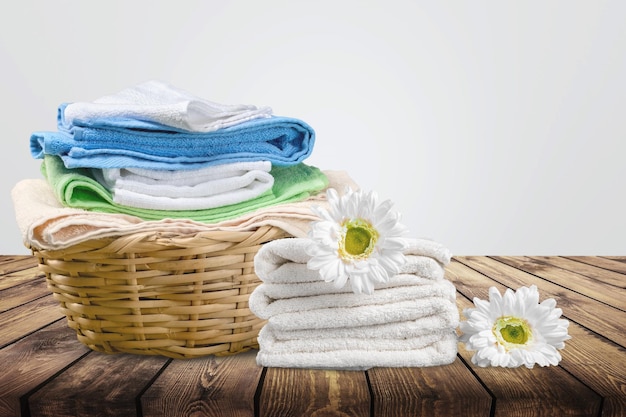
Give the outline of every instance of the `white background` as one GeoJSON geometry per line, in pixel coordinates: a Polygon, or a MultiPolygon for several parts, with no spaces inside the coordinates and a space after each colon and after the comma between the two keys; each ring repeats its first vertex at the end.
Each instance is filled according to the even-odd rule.
{"type": "Polygon", "coordinates": [[[275,114],[300,118],[316,129],[317,141],[308,163],[324,169],[344,169],[365,189],[375,189],[383,199],[393,199],[412,235],[433,238],[460,255],[524,254],[537,255],[626,255],[626,207],[624,186],[626,153],[626,1],[343,1],[189,1],[56,1],[16,1],[0,15],[0,80],[2,136],[0,195],[1,254],[27,254],[16,225],[10,191],[21,178],[39,178],[39,162],[30,157],[28,142],[32,130],[54,130],[57,106],[63,101],[89,101],[150,79],[161,79],[215,102],[271,105],[275,114]]]}

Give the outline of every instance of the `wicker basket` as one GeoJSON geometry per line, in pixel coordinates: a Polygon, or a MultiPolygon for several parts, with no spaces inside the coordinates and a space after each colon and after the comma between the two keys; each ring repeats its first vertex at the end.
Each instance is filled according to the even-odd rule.
{"type": "Polygon", "coordinates": [[[257,347],[257,334],[265,322],[252,314],[248,307],[249,294],[261,283],[254,271],[253,259],[262,244],[272,240],[290,236],[276,227],[263,226],[254,231],[226,232],[203,232],[188,236],[175,236],[150,233],[87,241],[67,249],[54,251],[31,248],[39,260],[39,267],[45,274],[48,285],[67,318],[69,326],[77,331],[78,340],[93,350],[109,353],[126,353],[160,355],[176,358],[191,358],[213,354],[220,355],[233,354],[257,347]]]}

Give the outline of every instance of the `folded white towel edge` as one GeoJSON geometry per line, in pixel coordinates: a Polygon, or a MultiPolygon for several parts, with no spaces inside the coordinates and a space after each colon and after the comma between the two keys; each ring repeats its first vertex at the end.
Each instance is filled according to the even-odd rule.
{"type": "Polygon", "coordinates": [[[329,352],[280,354],[276,354],[260,349],[257,354],[256,361],[259,366],[282,368],[299,368],[337,370],[366,370],[378,367],[425,367],[447,365],[455,361],[458,351],[458,343],[456,335],[452,334],[432,345],[422,349],[410,350],[365,351],[349,350],[341,350],[329,352]]]}
{"type": "Polygon", "coordinates": [[[434,299],[439,299],[443,301],[454,302],[456,298],[456,289],[450,281],[443,280],[439,281],[430,281],[426,284],[421,284],[384,288],[379,288],[371,295],[355,294],[351,292],[343,293],[330,293],[311,296],[277,299],[272,299],[265,292],[266,286],[262,284],[255,288],[249,298],[249,306],[252,312],[261,318],[269,318],[281,314],[286,314],[300,312],[309,312],[310,314],[327,309],[347,309],[368,306],[378,306],[407,301],[418,303],[423,300],[434,299]]]}

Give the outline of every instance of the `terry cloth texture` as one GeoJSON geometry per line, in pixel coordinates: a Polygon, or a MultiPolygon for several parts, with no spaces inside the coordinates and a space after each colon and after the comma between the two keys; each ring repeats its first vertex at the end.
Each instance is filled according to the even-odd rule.
{"type": "Polygon", "coordinates": [[[217,165],[197,170],[174,171],[170,170],[150,170],[133,168],[123,169],[91,169],[92,176],[110,192],[115,203],[122,205],[140,208],[163,210],[199,210],[235,204],[256,198],[272,188],[274,179],[270,172],[272,164],[268,161],[252,161],[217,165]]]}
{"type": "Polygon", "coordinates": [[[58,115],[58,121],[59,127],[68,129],[81,121],[89,121],[96,124],[113,126],[118,125],[124,126],[130,119],[156,123],[162,125],[197,132],[210,132],[257,118],[268,117],[272,115],[271,107],[258,107],[253,105],[239,104],[232,105],[213,102],[197,96],[163,81],[155,80],[150,80],[122,90],[116,93],[99,98],[91,102],[83,102],[67,103],[61,106],[58,115]]]}
{"type": "Polygon", "coordinates": [[[254,119],[208,133],[189,132],[136,120],[128,120],[125,127],[103,126],[97,123],[78,121],[68,130],[33,132],[30,139],[31,155],[37,159],[43,158],[45,154],[61,156],[67,168],[134,168],[178,170],[195,169],[218,164],[247,161],[268,160],[274,165],[285,166],[298,164],[311,155],[315,139],[315,132],[307,123],[295,118],[273,116],[268,118],[254,119]]]}
{"type": "Polygon", "coordinates": [[[315,339],[305,340],[300,339],[285,346],[274,338],[271,333],[265,331],[267,325],[261,330],[258,343],[264,346],[257,354],[257,363],[262,366],[269,367],[300,368],[350,370],[365,370],[376,367],[424,367],[444,365],[452,363],[456,357],[457,347],[457,336],[452,332],[442,333],[439,337],[435,335],[428,338],[424,336],[417,339],[417,343],[410,339],[395,340],[387,339],[380,343],[369,345],[359,338],[354,339],[324,340],[315,339]]]}
{"type": "Polygon", "coordinates": [[[184,218],[207,223],[214,223],[234,218],[265,207],[302,200],[328,187],[328,179],[318,168],[302,163],[294,166],[284,167],[273,167],[271,171],[274,181],[272,189],[254,199],[231,205],[201,210],[160,210],[144,209],[119,205],[113,201],[111,193],[90,175],[90,170],[66,168],[60,158],[47,154],[41,168],[61,204],[69,207],[108,213],[116,213],[133,215],[144,220],[158,220],[166,218],[184,218]]]}
{"type": "MultiPolygon", "coordinates": [[[[212,224],[203,223],[189,219],[163,219],[151,221],[144,221],[137,216],[99,212],[67,207],[60,203],[48,181],[41,179],[23,179],[16,184],[11,193],[16,219],[25,245],[50,250],[60,250],[93,239],[143,233],[152,233],[162,235],[185,235],[208,231],[226,231],[253,230],[259,227],[268,225],[278,227],[293,236],[305,237],[310,229],[311,222],[318,219],[310,208],[313,206],[328,207],[325,191],[312,195],[304,200],[271,206],[256,210],[239,217],[212,224]]],[[[323,171],[329,181],[329,187],[342,190],[348,187],[358,190],[358,186],[345,171],[323,171]]]]}
{"type": "Polygon", "coordinates": [[[451,254],[443,245],[428,239],[407,239],[405,255],[407,260],[400,273],[390,278],[387,283],[377,285],[372,295],[354,294],[349,283],[338,289],[322,280],[317,271],[308,270],[306,264],[310,257],[305,251],[311,240],[304,238],[277,239],[264,245],[255,257],[255,271],[263,283],[254,290],[249,299],[250,310],[259,317],[268,320],[259,335],[260,350],[257,356],[258,365],[273,367],[305,367],[327,369],[366,369],[379,366],[431,366],[447,364],[455,360],[457,349],[457,340],[455,330],[459,321],[455,288],[445,277],[445,266],[450,262],[451,254]]]}

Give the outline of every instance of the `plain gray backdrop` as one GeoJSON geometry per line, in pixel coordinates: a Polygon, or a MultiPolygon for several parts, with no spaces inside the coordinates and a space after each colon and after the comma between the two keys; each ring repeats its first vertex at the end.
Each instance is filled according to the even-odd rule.
{"type": "Polygon", "coordinates": [[[626,119],[626,1],[341,1],[191,1],[30,1],[14,2],[0,14],[2,153],[0,254],[28,254],[17,227],[10,192],[19,179],[40,177],[39,162],[31,158],[28,144],[31,131],[55,129],[57,105],[66,101],[89,101],[150,79],[161,79],[212,101],[272,106],[275,114],[300,118],[316,129],[317,141],[308,163],[324,169],[344,169],[366,190],[376,190],[382,199],[393,200],[412,236],[434,238],[459,255],[626,255],[626,203],[624,198],[626,119]]]}

